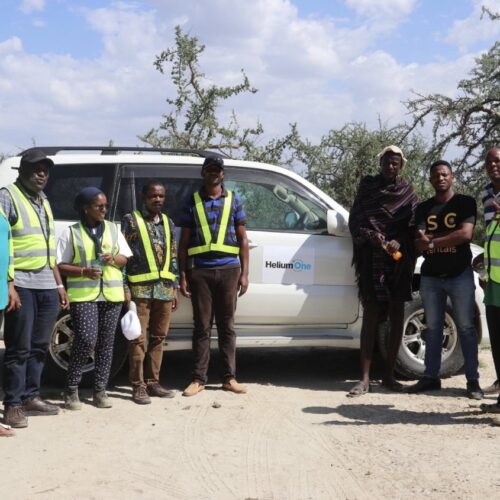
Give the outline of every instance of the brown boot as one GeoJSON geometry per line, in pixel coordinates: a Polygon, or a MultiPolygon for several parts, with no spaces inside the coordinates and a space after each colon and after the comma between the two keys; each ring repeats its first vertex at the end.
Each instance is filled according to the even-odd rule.
{"type": "Polygon", "coordinates": [[[4,413],[4,420],[5,424],[13,428],[24,428],[28,426],[28,420],[26,415],[21,405],[13,405],[5,408],[4,413]]]}
{"type": "Polygon", "coordinates": [[[182,395],[188,397],[193,396],[197,394],[205,389],[204,385],[197,381],[194,381],[189,384],[189,386],[183,391],[182,395]]]}
{"type": "Polygon", "coordinates": [[[152,397],[168,398],[172,398],[175,396],[175,392],[173,390],[169,390],[163,387],[157,382],[147,384],[147,385],[146,391],[147,389],[147,394],[152,397]]]}
{"type": "Polygon", "coordinates": [[[133,401],[137,404],[142,405],[150,404],[151,402],[150,398],[146,390],[145,386],[141,385],[138,385],[133,387],[133,393],[132,397],[133,401]]]}
{"type": "Polygon", "coordinates": [[[237,382],[236,379],[232,379],[222,384],[222,388],[223,390],[232,392],[238,394],[243,394],[247,392],[247,390],[245,386],[237,382]]]}

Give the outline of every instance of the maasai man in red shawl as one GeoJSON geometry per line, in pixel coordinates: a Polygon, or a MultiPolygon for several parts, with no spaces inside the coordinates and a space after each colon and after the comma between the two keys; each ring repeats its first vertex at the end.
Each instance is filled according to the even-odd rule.
{"type": "Polygon", "coordinates": [[[417,202],[417,197],[411,185],[398,175],[407,161],[401,149],[395,146],[387,146],[378,156],[381,169],[378,175],[364,177],[359,184],[358,191],[349,217],[349,228],[353,238],[353,263],[355,267],[360,297],[364,310],[361,334],[361,380],[347,394],[351,397],[363,395],[370,391],[370,370],[375,341],[380,322],[388,317],[390,325],[387,341],[387,362],[382,385],[394,391],[402,390],[402,386],[394,379],[394,368],[403,333],[404,302],[412,299],[412,280],[415,261],[414,241],[414,215],[417,202]]]}

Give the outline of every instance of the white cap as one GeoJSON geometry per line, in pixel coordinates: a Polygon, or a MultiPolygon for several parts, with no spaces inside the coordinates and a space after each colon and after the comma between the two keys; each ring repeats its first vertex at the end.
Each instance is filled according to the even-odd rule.
{"type": "Polygon", "coordinates": [[[407,160],[404,155],[402,150],[398,147],[394,145],[392,145],[385,147],[379,154],[378,152],[377,158],[380,160],[386,153],[391,152],[397,154],[399,154],[402,158],[402,166],[404,166],[407,161],[407,160]]]}

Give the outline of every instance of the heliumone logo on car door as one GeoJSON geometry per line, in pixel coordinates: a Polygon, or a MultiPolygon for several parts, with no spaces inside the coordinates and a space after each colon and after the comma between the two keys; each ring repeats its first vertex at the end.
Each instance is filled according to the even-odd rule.
{"type": "Polygon", "coordinates": [[[265,246],[263,253],[262,282],[267,283],[300,284],[314,284],[314,261],[315,257],[313,248],[301,248],[281,246],[265,246]]]}

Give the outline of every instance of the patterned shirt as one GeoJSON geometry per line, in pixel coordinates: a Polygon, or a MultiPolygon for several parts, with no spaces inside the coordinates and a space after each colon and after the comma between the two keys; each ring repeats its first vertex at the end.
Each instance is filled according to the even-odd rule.
{"type": "MultiPolygon", "coordinates": [[[[166,301],[173,301],[175,294],[175,290],[178,286],[177,278],[174,282],[168,279],[159,279],[154,282],[145,284],[135,284],[127,283],[133,299],[154,299],[166,301]]],[[[132,214],[126,214],[121,223],[121,229],[133,253],[133,257],[128,261],[127,268],[134,265],[134,260],[141,259],[145,259],[143,252],[143,246],[140,239],[140,235],[135,218],[132,214]]],[[[158,262],[163,264],[164,260],[165,246],[165,232],[161,216],[158,222],[150,221],[145,218],[149,216],[148,212],[143,210],[142,213],[150,239],[152,243],[152,247],[158,258],[158,262]]],[[[169,223],[171,238],[170,244],[171,260],[171,269],[174,274],[178,275],[177,255],[177,246],[175,238],[175,227],[173,222],[169,218],[169,223]]]]}
{"type": "MultiPolygon", "coordinates": [[[[212,238],[217,235],[220,227],[222,212],[227,191],[223,185],[220,197],[211,198],[202,186],[199,191],[205,210],[206,215],[212,238]]],[[[238,256],[221,252],[215,252],[213,251],[195,256],[192,264],[196,267],[235,267],[240,265],[238,256]]],[[[237,245],[236,231],[236,227],[240,225],[245,225],[246,221],[246,216],[241,199],[237,193],[233,192],[233,197],[230,217],[228,223],[228,228],[224,244],[237,245]]],[[[204,243],[200,240],[199,229],[196,225],[194,196],[190,195],[186,200],[180,223],[181,227],[189,228],[191,232],[190,248],[204,243]]]]}
{"type": "Polygon", "coordinates": [[[482,194],[482,201],[484,209],[485,226],[487,227],[490,223],[495,215],[496,209],[492,202],[494,200],[500,204],[500,193],[495,194],[494,189],[493,183],[489,183],[485,188],[482,194]]]}

